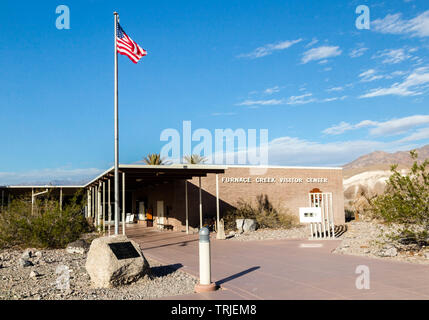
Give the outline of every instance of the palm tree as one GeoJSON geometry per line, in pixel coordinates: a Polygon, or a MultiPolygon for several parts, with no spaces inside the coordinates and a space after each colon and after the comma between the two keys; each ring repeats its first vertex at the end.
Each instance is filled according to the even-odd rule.
{"type": "Polygon", "coordinates": [[[160,154],[148,154],[143,160],[144,163],[148,165],[164,165],[168,163],[164,161],[164,158],[161,158],[160,154]]]}
{"type": "Polygon", "coordinates": [[[194,154],[190,156],[184,156],[184,159],[186,163],[191,164],[204,164],[207,160],[207,158],[205,157],[203,157],[197,154],[194,154]]]}

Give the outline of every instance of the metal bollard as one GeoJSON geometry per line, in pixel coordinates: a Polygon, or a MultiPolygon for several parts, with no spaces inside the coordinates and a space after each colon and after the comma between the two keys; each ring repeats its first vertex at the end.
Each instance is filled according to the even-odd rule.
{"type": "Polygon", "coordinates": [[[207,227],[202,227],[199,232],[199,259],[200,279],[200,283],[195,286],[195,292],[199,293],[206,292],[215,291],[217,288],[215,284],[211,282],[211,268],[210,245],[210,233],[207,227]]]}

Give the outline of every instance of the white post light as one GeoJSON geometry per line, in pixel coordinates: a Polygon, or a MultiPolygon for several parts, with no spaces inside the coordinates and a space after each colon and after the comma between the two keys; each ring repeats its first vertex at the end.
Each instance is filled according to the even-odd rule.
{"type": "Polygon", "coordinates": [[[211,282],[211,267],[210,244],[210,232],[208,228],[205,227],[200,229],[199,234],[199,264],[200,282],[195,286],[195,290],[197,293],[215,291],[217,288],[215,284],[211,282]]]}

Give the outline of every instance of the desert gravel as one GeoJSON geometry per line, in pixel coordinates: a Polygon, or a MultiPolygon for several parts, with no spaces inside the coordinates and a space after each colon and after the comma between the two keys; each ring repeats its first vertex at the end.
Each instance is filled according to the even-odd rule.
{"type": "Polygon", "coordinates": [[[381,259],[422,264],[429,264],[428,248],[424,248],[420,250],[411,248],[407,248],[397,243],[392,243],[385,234],[391,233],[394,229],[385,225],[372,222],[354,221],[346,224],[348,231],[341,236],[342,242],[333,252],[337,254],[344,254],[364,256],[381,259]]]}
{"type": "Polygon", "coordinates": [[[294,227],[296,228],[286,229],[259,229],[255,231],[251,232],[243,233],[235,233],[232,237],[232,235],[228,236],[228,239],[238,241],[243,241],[266,240],[272,240],[295,239],[307,239],[310,234],[310,230],[305,226],[294,227]]]}
{"type": "Polygon", "coordinates": [[[193,293],[197,279],[186,273],[178,270],[178,266],[166,266],[152,260],[147,259],[151,267],[152,276],[146,276],[134,284],[111,289],[96,289],[91,287],[90,278],[85,269],[86,255],[68,253],[64,250],[32,250],[34,256],[29,259],[34,266],[23,267],[20,261],[24,250],[1,250],[0,255],[0,300],[20,300],[25,299],[36,300],[131,300],[152,299],[193,293]],[[70,273],[70,289],[57,289],[57,280],[60,275],[55,272],[59,266],[67,266],[70,273]]]}

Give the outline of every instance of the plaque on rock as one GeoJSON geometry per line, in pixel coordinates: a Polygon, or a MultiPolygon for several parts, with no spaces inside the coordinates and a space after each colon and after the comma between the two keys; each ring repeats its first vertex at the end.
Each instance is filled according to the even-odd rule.
{"type": "Polygon", "coordinates": [[[132,244],[131,242],[119,242],[115,243],[110,243],[109,246],[112,251],[118,260],[128,259],[132,258],[136,258],[140,257],[139,253],[137,252],[135,248],[132,244]]]}

